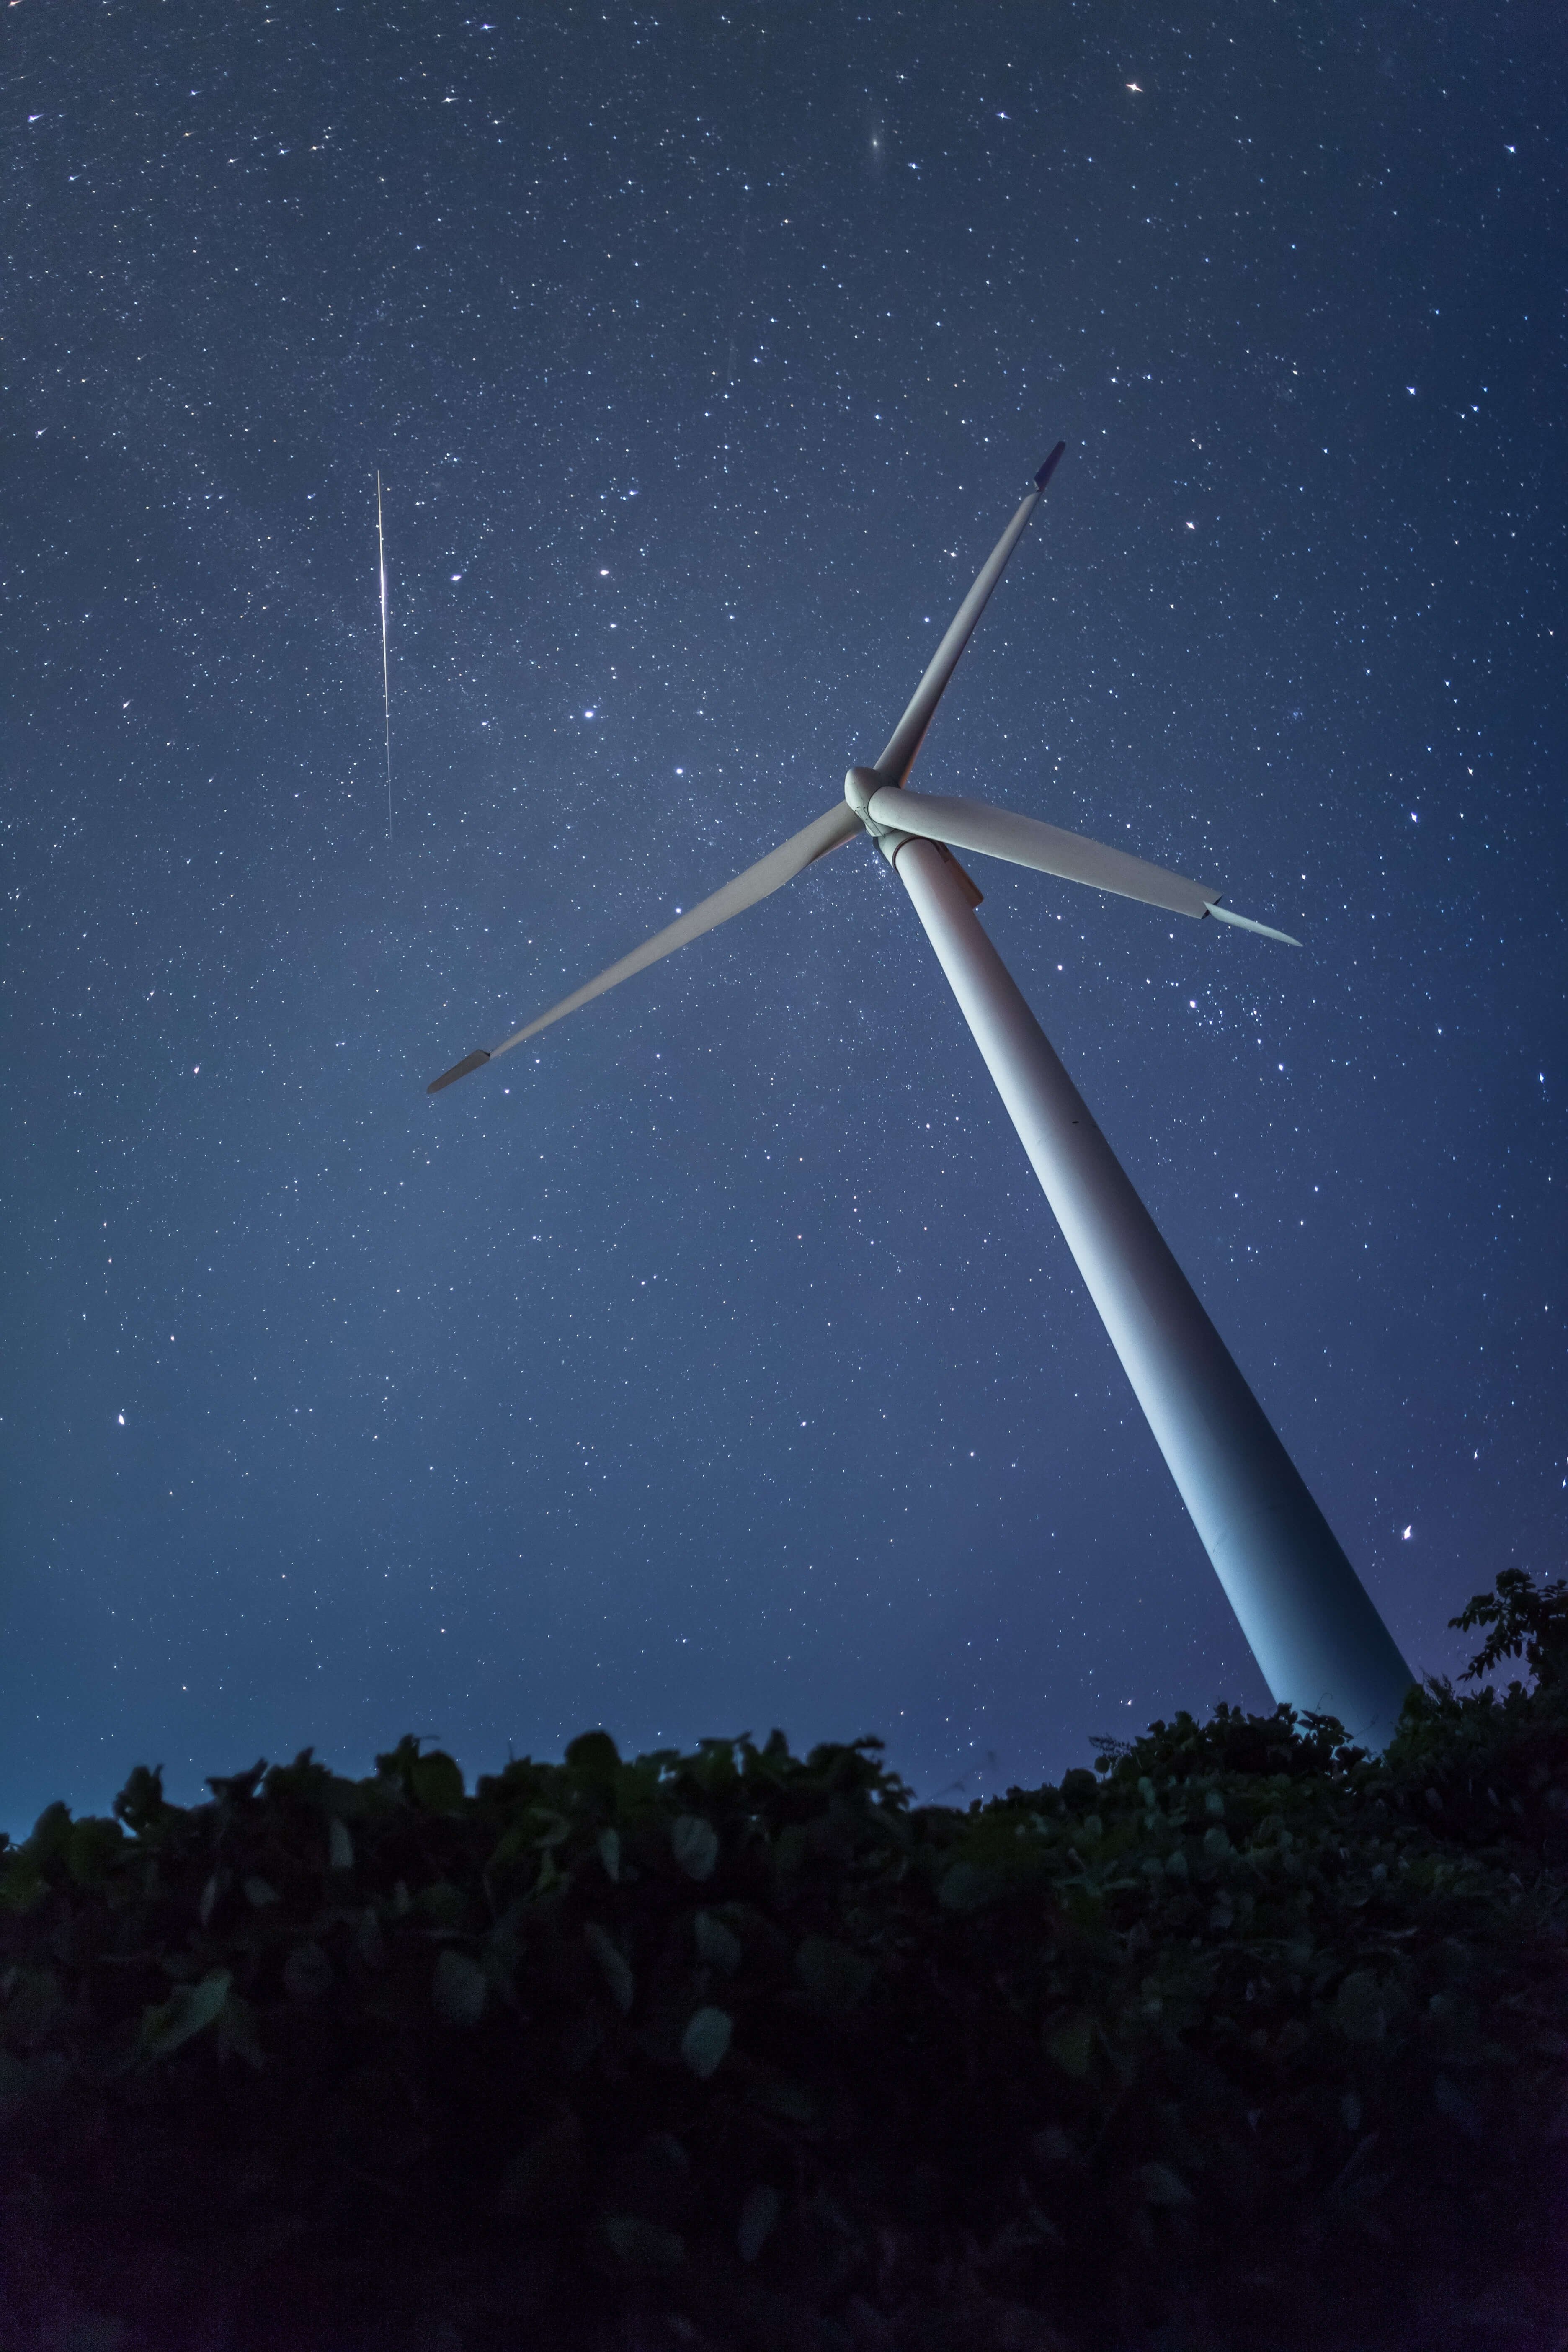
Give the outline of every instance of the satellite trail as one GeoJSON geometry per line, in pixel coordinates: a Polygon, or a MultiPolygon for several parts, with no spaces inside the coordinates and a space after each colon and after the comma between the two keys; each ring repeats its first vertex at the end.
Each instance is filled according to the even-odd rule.
{"type": "Polygon", "coordinates": [[[386,579],[382,509],[382,485],[379,470],[376,475],[380,598],[384,678],[384,717],[387,805],[387,827],[389,842],[392,835],[392,786],[390,755],[390,716],[386,579]]]}

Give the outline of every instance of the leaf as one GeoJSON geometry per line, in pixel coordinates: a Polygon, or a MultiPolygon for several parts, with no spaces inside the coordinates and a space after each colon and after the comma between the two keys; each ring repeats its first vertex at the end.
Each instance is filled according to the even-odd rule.
{"type": "Polygon", "coordinates": [[[877,1974],[875,1965],[842,1944],[824,1937],[807,1937],[795,1953],[795,1974],[814,2007],[830,2015],[847,2014],[863,1996],[877,1974]]]}
{"type": "Polygon", "coordinates": [[[597,1851],[607,1877],[614,1883],[620,1883],[620,1838],[617,1831],[612,1826],[602,1832],[597,1842],[597,1851]]]}
{"type": "Polygon", "coordinates": [[[258,1875],[251,1875],[244,1881],[243,1891],[247,1901],[253,1908],[263,1908],[277,1904],[280,1899],[279,1893],[268,1881],[258,1875]]]}
{"type": "Polygon", "coordinates": [[[156,1826],[163,1816],[175,1810],[165,1801],[163,1791],[162,1767],[151,1769],[138,1765],[132,1771],[125,1786],[113,1801],[113,1812],[133,1833],[141,1834],[156,1826]]]}
{"type": "Polygon", "coordinates": [[[679,2267],[684,2259],[685,2244],[679,2233],[664,2229],[636,2215],[619,2214],[607,2217],[603,2225],[604,2234],[616,2258],[633,2270],[653,2273],[667,2273],[679,2267]]]}
{"type": "Polygon", "coordinates": [[[635,1998],[635,1979],[631,1967],[608,1934],[595,1923],[589,1922],[584,1927],[584,1938],[601,1970],[613,1998],[623,2015],[629,2013],[635,1998]]]}
{"type": "Polygon", "coordinates": [[[780,1832],[773,1844],[773,1856],[775,1869],[783,1876],[787,1876],[803,1867],[811,1851],[811,1831],[806,1823],[793,1821],[780,1832]]]}
{"type": "Polygon", "coordinates": [[[1142,2202],[1155,2206],[1171,2208],[1192,2204],[1195,2201],[1192,2191],[1177,2173],[1165,2164],[1157,2161],[1144,2164],[1137,2168],[1135,2175],[1142,2202]]]}
{"type": "Polygon", "coordinates": [[[807,2126],[816,2123],[818,2117],[817,2102],[805,2088],[784,2078],[763,2078],[752,2080],[749,2095],[754,2104],[786,2121],[807,2126]]]}
{"type": "Polygon", "coordinates": [[[258,2037],[257,2012],[249,2003],[232,1990],[218,2018],[216,2032],[220,2054],[235,2053],[242,2058],[257,2072],[261,2072],[268,2063],[258,2037]]]}
{"type": "Polygon", "coordinates": [[[706,2005],[695,2011],[681,2039],[680,2051],[685,2063],[700,2080],[708,2080],[715,2072],[731,2047],[734,2021],[725,2011],[706,2005]]]}
{"type": "Polygon", "coordinates": [[[463,1774],[455,1760],[444,1751],[435,1750],[414,1760],[408,1768],[408,1784],[415,1801],[425,1810],[445,1813],[458,1811],[464,1800],[463,1774]]]}
{"type": "Polygon", "coordinates": [[[688,1814],[677,1817],[671,1826],[671,1849],[678,1866],[694,1881],[703,1881],[711,1876],[719,1857],[720,1846],[718,1833],[704,1817],[688,1814]]]}
{"type": "Polygon", "coordinates": [[[62,2339],[69,2346],[69,2352],[125,2352],[132,2340],[131,2331],[124,2321],[113,2316],[87,2311],[78,2303],[62,2339]]]}
{"type": "Polygon", "coordinates": [[[47,1890],[47,1882],[35,1856],[24,1847],[8,1853],[0,1880],[0,1908],[24,1915],[40,1902],[47,1890]]]}
{"type": "Polygon", "coordinates": [[[484,1970],[474,1959],[448,1946],[440,1951],[432,1977],[432,1998],[437,2013],[445,2024],[462,2029],[476,2027],[483,2015],[489,1989],[484,1970]]]}
{"type": "Polygon", "coordinates": [[[1341,1984],[1335,2004],[1335,2022],[1349,2040],[1370,2043],[1385,2038],[1387,2020],[1379,1980],[1370,1971],[1355,1970],[1347,1975],[1341,1984]]]}
{"type": "Polygon", "coordinates": [[[1329,2186],[1327,2196],[1336,2201],[1349,2195],[1359,2203],[1375,2198],[1387,2184],[1388,2176],[1377,2176],[1363,2169],[1381,2136],[1374,2130],[1361,2139],[1347,2161],[1329,2186]]]}
{"type": "Polygon", "coordinates": [[[740,1940],[723,1922],[709,1912],[698,1911],[693,1923],[695,1943],[700,1961],[727,1976],[734,1975],[744,1954],[740,1940]]]}
{"type": "Polygon", "coordinates": [[[613,1783],[620,1769],[620,1760],[615,1742],[607,1732],[598,1728],[579,1736],[569,1743],[564,1752],[564,1761],[567,1767],[581,1779],[601,1788],[613,1783]]]}
{"type": "Polygon", "coordinates": [[[290,1999],[306,2003],[320,2000],[330,1989],[333,1980],[333,1969],[329,1957],[318,1944],[309,1940],[292,1948],[282,1969],[282,1986],[290,1999]]]}
{"type": "Polygon", "coordinates": [[[213,2024],[222,2011],[228,1998],[232,1979],[229,1970],[213,1970],[196,1984],[175,1986],[167,2003],[150,2007],[143,2011],[140,2034],[140,2053],[148,2058],[165,2055],[213,2024]]]}
{"type": "MultiPolygon", "coordinates": [[[[254,1766],[244,1771],[229,1776],[208,1776],[207,1784],[213,1790],[221,1807],[234,1809],[249,1804],[256,1797],[258,1786],[267,1775],[268,1789],[273,1789],[283,1768],[277,1768],[269,1777],[265,1759],[258,1759],[254,1766]]],[[[181,1809],[164,1805],[165,1813],[177,1813],[181,1809]]],[[[307,1748],[300,1761],[308,1759],[310,1751],[307,1748]]],[[[155,1775],[161,1787],[161,1766],[155,1775]]]]}
{"type": "Polygon", "coordinates": [[[1094,2042],[1094,2020],[1086,2013],[1079,2013],[1059,2021],[1047,2032],[1045,2045],[1052,2060],[1073,2079],[1083,2080],[1089,2073],[1094,2042]]]}
{"type": "Polygon", "coordinates": [[[780,2210],[780,2200],[776,2190],[767,2184],[760,2182],[749,2191],[742,2207],[737,2231],[737,2247],[742,2262],[751,2263],[757,2258],[775,2225],[780,2210]]]}
{"type": "MultiPolygon", "coordinates": [[[[328,1768],[314,1759],[313,1748],[309,1746],[298,1753],[291,1766],[275,1765],[267,1771],[263,1787],[268,1799],[318,1803],[332,1777],[328,1768]]],[[[237,1801],[246,1794],[246,1778],[227,1784],[237,1801]]],[[[222,1793],[219,1782],[211,1784],[222,1793]]]]}
{"type": "Polygon", "coordinates": [[[526,1843],[524,1825],[520,1822],[514,1822],[503,1833],[491,1853],[486,1866],[487,1874],[493,1875],[503,1871],[515,1861],[526,1843]]]}
{"type": "Polygon", "coordinates": [[[1480,2137],[1481,2117],[1475,2105],[1448,2075],[1438,2073],[1433,2084],[1434,2101],[1438,2109],[1472,2138],[1480,2137]]]}
{"type": "Polygon", "coordinates": [[[1004,1883],[999,1874],[961,1860],[946,1871],[938,1888],[938,1898],[943,1907],[961,1914],[973,1913],[995,1898],[1003,1889],[1004,1883]]]}
{"type": "Polygon", "coordinates": [[[43,1809],[24,1845],[13,1851],[12,1864],[8,1874],[11,1882],[10,1897],[15,1907],[25,1908],[53,1883],[49,1865],[66,1858],[74,1832],[69,1807],[58,1800],[43,1809]]]}
{"type": "Polygon", "coordinates": [[[329,1823],[329,1869],[334,1872],[346,1872],[353,1869],[354,1860],[353,1842],[347,1827],[341,1818],[332,1815],[329,1823]]]}
{"type": "Polygon", "coordinates": [[[577,2189],[584,2168],[584,2131],[578,2118],[569,2111],[537,2135],[526,2148],[508,2161],[498,2191],[497,2209],[502,2218],[521,2219],[536,2206],[552,2204],[570,2197],[577,2189]]]}
{"type": "Polygon", "coordinates": [[[601,2016],[590,2013],[577,2017],[566,2025],[561,2036],[560,2050],[562,2064],[568,2074],[579,2073],[590,2063],[605,2037],[605,2028],[601,2016]]]}
{"type": "Polygon", "coordinates": [[[438,1927],[449,1930],[461,1930],[468,1916],[468,1902],[462,1889],[449,1880],[443,1879],[423,1887],[416,1900],[418,1910],[438,1927]]]}
{"type": "Polygon", "coordinates": [[[73,1824],[65,1850],[68,1869],[72,1879],[80,1886],[96,1889],[103,1885],[110,1868],[126,1843],[118,1821],[88,1816],[73,1824]]]}

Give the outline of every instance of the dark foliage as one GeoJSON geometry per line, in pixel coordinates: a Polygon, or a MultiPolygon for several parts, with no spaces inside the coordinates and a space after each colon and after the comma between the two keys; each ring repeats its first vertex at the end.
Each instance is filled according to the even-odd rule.
{"type": "Polygon", "coordinates": [[[212,1802],[184,1810],[142,1769],[104,1821],[51,1807],[0,1871],[0,2352],[591,2352],[688,2347],[731,2352],[1374,2352],[1415,2346],[1523,2352],[1568,2344],[1568,1672],[1564,1591],[1510,1571],[1458,1622],[1492,1628],[1477,1673],[1523,1653],[1536,1683],[1465,1696],[1438,1683],[1414,1698],[1388,1755],[1370,1759],[1324,1719],[1182,1715],[1051,1787],[961,1811],[915,1807],[868,1740],[793,1757],[779,1734],[623,1761],[606,1734],[585,1734],[557,1765],[516,1761],[468,1793],[456,1762],[405,1738],[365,1781],[340,1780],[310,1756],[214,1780],[212,1802]]]}

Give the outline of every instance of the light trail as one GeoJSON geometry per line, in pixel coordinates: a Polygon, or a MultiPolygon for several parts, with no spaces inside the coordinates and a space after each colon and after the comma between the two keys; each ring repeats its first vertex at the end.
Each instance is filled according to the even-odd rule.
{"type": "Polygon", "coordinates": [[[384,675],[384,731],[388,840],[392,838],[392,784],[390,753],[390,717],[387,595],[382,507],[382,485],[379,470],[376,475],[380,601],[384,675]]]}

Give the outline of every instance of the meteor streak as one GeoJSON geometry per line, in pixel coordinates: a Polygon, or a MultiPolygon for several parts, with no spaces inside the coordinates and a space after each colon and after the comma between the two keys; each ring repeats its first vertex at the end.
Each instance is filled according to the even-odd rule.
{"type": "Polygon", "coordinates": [[[376,478],[380,601],[384,676],[384,731],[388,840],[392,835],[392,785],[390,758],[390,717],[386,577],[382,509],[382,483],[378,470],[376,478]]]}

